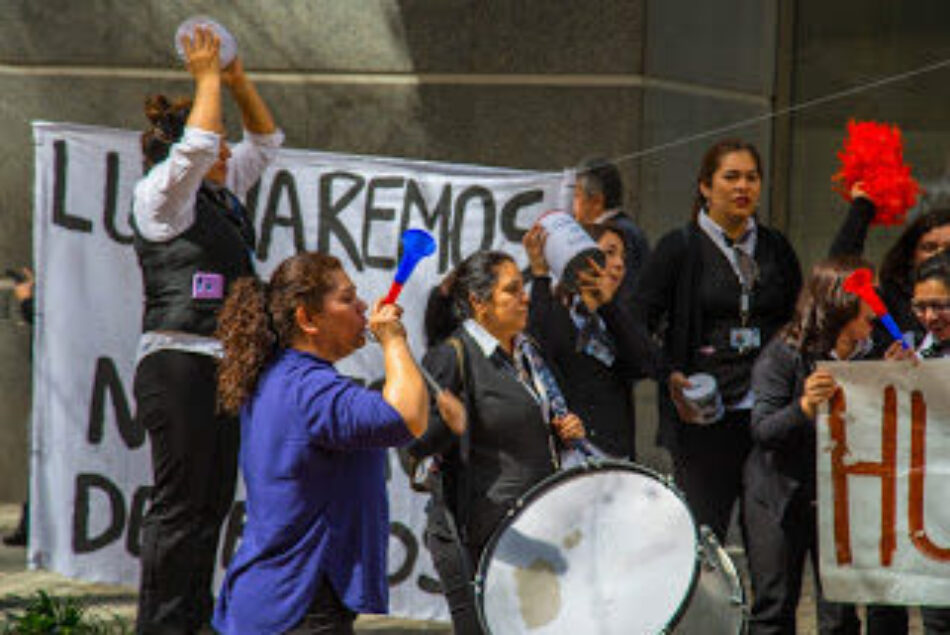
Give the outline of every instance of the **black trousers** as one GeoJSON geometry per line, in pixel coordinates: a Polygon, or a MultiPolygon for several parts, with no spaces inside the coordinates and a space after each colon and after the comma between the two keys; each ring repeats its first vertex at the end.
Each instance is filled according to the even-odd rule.
{"type": "Polygon", "coordinates": [[[216,414],[216,363],[210,356],[167,350],[153,353],[140,362],[135,374],[134,393],[137,402],[136,417],[148,432],[152,452],[153,488],[151,502],[142,525],[141,576],[137,624],[137,633],[193,633],[209,623],[213,608],[212,583],[220,527],[233,502],[240,436],[237,419],[216,414]]]}
{"type": "Polygon", "coordinates": [[[328,578],[324,574],[318,583],[311,606],[303,620],[294,628],[287,632],[287,635],[353,635],[356,614],[345,606],[329,582],[328,578]]]}
{"type": "Polygon", "coordinates": [[[950,608],[946,607],[922,607],[921,612],[925,635],[950,635],[950,608]]]}
{"type": "MultiPolygon", "coordinates": [[[[748,531],[745,540],[753,597],[749,631],[750,635],[796,635],[796,612],[800,597],[803,571],[806,557],[810,557],[813,570],[818,572],[816,512],[814,507],[807,503],[799,504],[789,512],[789,518],[782,525],[765,505],[751,496],[747,496],[744,505],[745,525],[748,531]]],[[[853,605],[826,602],[822,596],[818,576],[815,577],[819,634],[825,635],[860,635],[860,623],[853,605]]]]}
{"type": "Polygon", "coordinates": [[[684,424],[678,432],[677,446],[672,450],[675,482],[684,494],[696,522],[710,527],[720,542],[724,545],[735,504],[742,501],[743,481],[743,467],[751,446],[751,438],[749,430],[750,413],[746,410],[727,411],[723,421],[707,426],[684,424]]]}
{"type": "Polygon", "coordinates": [[[481,547],[463,546],[450,526],[455,521],[445,516],[445,509],[439,504],[433,504],[429,514],[425,539],[445,597],[449,607],[454,633],[458,635],[479,635],[483,633],[477,614],[473,583],[481,547]]]}

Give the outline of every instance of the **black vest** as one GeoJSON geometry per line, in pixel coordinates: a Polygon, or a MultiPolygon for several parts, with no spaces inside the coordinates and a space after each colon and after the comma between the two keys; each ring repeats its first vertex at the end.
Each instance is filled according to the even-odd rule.
{"type": "Polygon", "coordinates": [[[207,336],[212,335],[216,327],[218,311],[223,303],[223,299],[193,299],[192,294],[193,277],[196,272],[222,274],[225,280],[225,292],[236,278],[255,275],[251,255],[255,243],[254,228],[244,208],[236,198],[224,189],[213,189],[204,182],[197,193],[194,223],[183,233],[168,241],[155,243],[142,237],[134,223],[134,247],[142,270],[144,294],[143,331],[167,330],[180,331],[207,336]]]}

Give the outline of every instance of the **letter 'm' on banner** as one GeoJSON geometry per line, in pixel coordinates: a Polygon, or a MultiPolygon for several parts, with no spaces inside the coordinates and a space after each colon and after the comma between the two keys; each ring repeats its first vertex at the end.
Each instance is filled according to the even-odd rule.
{"type": "Polygon", "coordinates": [[[102,442],[104,431],[106,392],[111,393],[115,418],[121,438],[129,449],[136,449],[145,442],[145,430],[132,415],[118,371],[113,360],[107,357],[100,357],[97,361],[89,412],[89,421],[87,431],[87,441],[92,444],[98,444],[102,442]]]}

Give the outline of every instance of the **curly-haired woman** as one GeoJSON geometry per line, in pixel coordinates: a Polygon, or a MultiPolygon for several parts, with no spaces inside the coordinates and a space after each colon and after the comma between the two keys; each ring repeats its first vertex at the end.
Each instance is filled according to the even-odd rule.
{"type": "Polygon", "coordinates": [[[404,444],[426,431],[429,412],[425,383],[409,349],[399,307],[377,303],[366,321],[366,305],[335,257],[316,253],[301,253],[281,263],[267,285],[251,278],[236,282],[221,313],[218,334],[225,349],[219,376],[219,397],[224,411],[240,414],[242,439],[241,468],[247,490],[246,519],[242,541],[229,566],[216,608],[215,627],[222,633],[351,633],[356,612],[383,613],[387,610],[386,554],[389,526],[385,479],[385,448],[404,444]],[[367,325],[382,348],[385,378],[381,393],[367,389],[339,373],[333,364],[364,345],[367,325]]]}

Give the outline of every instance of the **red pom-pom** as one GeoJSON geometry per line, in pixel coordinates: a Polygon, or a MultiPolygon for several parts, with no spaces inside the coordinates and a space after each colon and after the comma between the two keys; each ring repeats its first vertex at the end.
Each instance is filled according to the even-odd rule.
{"type": "Polygon", "coordinates": [[[847,200],[851,200],[850,192],[855,183],[861,182],[861,187],[875,205],[876,211],[872,224],[899,225],[903,223],[907,212],[916,202],[920,189],[918,182],[911,175],[910,166],[904,163],[901,133],[897,126],[872,122],[858,122],[850,120],[843,149],[837,153],[841,164],[839,171],[831,178],[835,183],[835,189],[847,200]]]}

